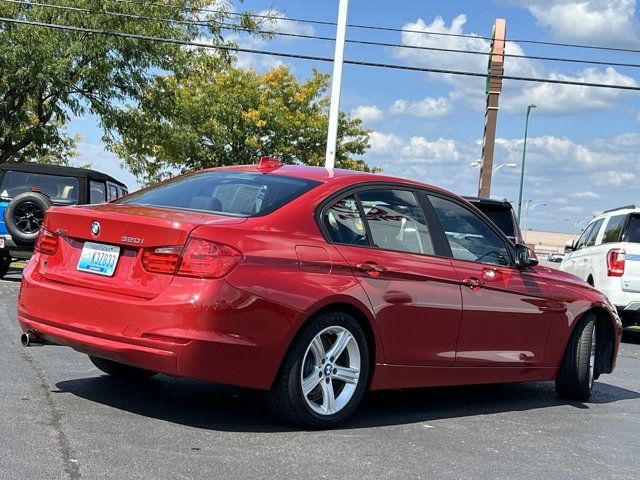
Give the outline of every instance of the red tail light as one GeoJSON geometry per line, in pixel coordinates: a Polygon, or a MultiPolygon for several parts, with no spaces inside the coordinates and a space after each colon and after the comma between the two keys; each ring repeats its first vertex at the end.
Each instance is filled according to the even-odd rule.
{"type": "Polygon", "coordinates": [[[623,276],[625,268],[625,255],[626,253],[624,249],[611,249],[607,254],[607,266],[608,276],[613,277],[619,277],[623,276]]]}
{"type": "Polygon", "coordinates": [[[243,257],[241,253],[230,246],[201,239],[190,239],[185,247],[177,274],[185,276],[204,278],[221,278],[228,274],[233,268],[239,264],[243,257]]]}
{"type": "Polygon", "coordinates": [[[155,273],[174,274],[180,259],[180,253],[182,250],[182,246],[170,246],[168,247],[163,247],[147,249],[144,250],[142,258],[142,263],[145,270],[155,273]]]}
{"type": "Polygon", "coordinates": [[[47,255],[53,255],[57,252],[58,244],[58,236],[57,234],[46,229],[42,228],[37,238],[34,248],[36,252],[47,255]]]}
{"type": "Polygon", "coordinates": [[[173,246],[145,249],[142,258],[143,267],[150,272],[202,278],[221,278],[228,274],[243,258],[242,253],[227,245],[202,239],[189,239],[186,246],[173,246]]]}

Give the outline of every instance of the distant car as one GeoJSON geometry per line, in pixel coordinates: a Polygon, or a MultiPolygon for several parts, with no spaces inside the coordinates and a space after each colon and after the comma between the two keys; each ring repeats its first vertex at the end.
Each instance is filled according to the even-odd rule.
{"type": "Polygon", "coordinates": [[[0,279],[6,274],[13,259],[27,259],[31,257],[35,241],[44,219],[44,214],[52,205],[65,206],[93,203],[101,203],[116,199],[128,193],[126,185],[105,174],[87,169],[31,163],[0,163],[0,279]]]}
{"type": "Polygon", "coordinates": [[[555,380],[558,396],[583,400],[590,397],[595,378],[614,369],[621,331],[618,315],[602,294],[573,276],[554,269],[538,268],[526,245],[514,245],[494,224],[462,198],[433,186],[377,174],[283,164],[270,158],[257,165],[211,169],[181,176],[107,204],[49,209],[36,248],[37,253],[24,271],[17,308],[25,346],[44,341],[68,346],[89,355],[96,368],[116,377],[141,380],[162,373],[267,390],[274,410],[292,422],[315,428],[334,427],[353,413],[366,390],[469,384],[555,380]]]}
{"type": "Polygon", "coordinates": [[[485,198],[471,197],[463,197],[482,212],[515,244],[525,244],[511,203],[505,200],[498,200],[485,198]]]}
{"type": "Polygon", "coordinates": [[[547,261],[554,263],[560,263],[564,260],[565,255],[561,253],[552,253],[547,257],[547,261]]]}
{"type": "Polygon", "coordinates": [[[604,293],[617,308],[625,325],[640,324],[640,208],[633,205],[629,205],[607,211],[592,220],[587,226],[580,237],[576,242],[570,242],[568,246],[569,253],[561,264],[560,269],[578,276],[604,293]]]}

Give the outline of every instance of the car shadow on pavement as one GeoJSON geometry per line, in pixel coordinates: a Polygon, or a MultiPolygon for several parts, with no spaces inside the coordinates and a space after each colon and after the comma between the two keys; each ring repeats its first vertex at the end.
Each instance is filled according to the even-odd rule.
{"type": "MultiPolygon", "coordinates": [[[[70,393],[78,397],[132,413],[197,428],[222,431],[253,432],[273,432],[295,430],[279,420],[270,410],[264,392],[184,379],[160,376],[145,382],[128,382],[105,376],[62,381],[56,384],[59,393],[70,393]]],[[[587,410],[590,405],[640,398],[640,393],[605,383],[596,383],[593,397],[589,403],[574,402],[557,399],[552,381],[531,383],[486,385],[400,390],[367,393],[354,416],[341,428],[347,429],[408,424],[443,419],[519,411],[566,405],[587,410]]]]}

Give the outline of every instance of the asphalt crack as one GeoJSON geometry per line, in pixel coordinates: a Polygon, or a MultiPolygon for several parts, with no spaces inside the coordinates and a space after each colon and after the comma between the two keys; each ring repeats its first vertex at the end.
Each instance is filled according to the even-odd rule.
{"type": "Polygon", "coordinates": [[[20,356],[28,363],[36,375],[39,382],[38,387],[41,391],[48,414],[49,420],[46,424],[53,430],[56,443],[62,460],[64,476],[69,480],[76,480],[81,478],[80,470],[77,458],[73,451],[70,441],[63,429],[62,423],[63,415],[56,406],[50,391],[50,386],[47,381],[45,373],[32,354],[28,352],[26,348],[20,348],[20,356]]]}

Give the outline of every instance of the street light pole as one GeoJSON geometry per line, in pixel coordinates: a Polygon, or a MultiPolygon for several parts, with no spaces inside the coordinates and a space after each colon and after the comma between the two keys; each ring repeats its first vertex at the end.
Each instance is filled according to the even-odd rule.
{"type": "Polygon", "coordinates": [[[347,24],[348,0],[339,0],[338,18],[336,36],[334,61],[333,68],[328,130],[325,166],[327,168],[334,168],[337,145],[337,138],[339,118],[340,98],[345,42],[347,24]]]}
{"type": "Polygon", "coordinates": [[[521,172],[520,185],[519,194],[518,209],[517,214],[518,222],[520,222],[521,217],[522,201],[523,191],[524,177],[525,167],[526,151],[528,131],[528,125],[530,113],[532,108],[537,108],[537,106],[531,103],[527,108],[524,137],[523,153],[522,157],[521,172]]]}
{"type": "Polygon", "coordinates": [[[524,228],[523,234],[525,237],[525,241],[526,239],[526,235],[528,224],[528,213],[536,207],[539,206],[545,206],[548,204],[546,203],[533,203],[532,199],[525,202],[524,228]]]}

